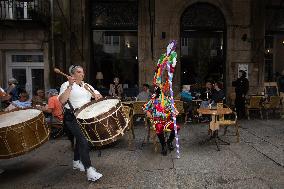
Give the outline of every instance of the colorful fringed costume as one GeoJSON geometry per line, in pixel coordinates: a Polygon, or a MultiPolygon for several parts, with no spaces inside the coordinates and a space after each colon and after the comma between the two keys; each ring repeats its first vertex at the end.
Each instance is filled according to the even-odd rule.
{"type": "Polygon", "coordinates": [[[168,96],[162,95],[153,94],[151,99],[149,100],[147,104],[144,105],[144,110],[150,112],[150,113],[152,116],[152,122],[155,130],[157,134],[163,134],[163,131],[173,131],[174,129],[174,124],[172,118],[172,113],[173,113],[177,114],[177,110],[175,108],[172,112],[171,106],[171,102],[168,96]],[[162,97],[160,96],[164,96],[163,103],[162,101],[162,97]],[[163,104],[164,102],[164,108],[163,106],[162,102],[163,104]]]}
{"type": "MultiPolygon", "coordinates": [[[[144,110],[150,118],[157,135],[160,141],[162,148],[162,154],[165,155],[167,154],[167,150],[165,146],[166,144],[164,135],[164,131],[170,131],[171,133],[167,141],[167,144],[170,151],[174,149],[172,142],[177,134],[177,130],[179,130],[179,126],[176,125],[176,116],[178,113],[174,105],[173,93],[172,88],[172,82],[173,74],[176,63],[176,51],[175,53],[176,42],[172,41],[167,48],[167,53],[164,53],[160,58],[158,62],[157,67],[155,72],[153,84],[155,88],[155,91],[151,98],[144,106],[144,110]],[[162,78],[164,70],[167,70],[167,74],[164,74],[166,78],[162,78]]],[[[179,159],[179,151],[178,138],[176,138],[176,142],[178,157],[179,159]]]]}

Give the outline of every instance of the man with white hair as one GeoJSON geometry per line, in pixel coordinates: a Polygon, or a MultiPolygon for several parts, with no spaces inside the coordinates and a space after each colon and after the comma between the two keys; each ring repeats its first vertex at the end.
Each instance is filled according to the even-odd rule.
{"type": "Polygon", "coordinates": [[[63,121],[63,113],[62,106],[59,100],[58,99],[58,91],[55,89],[50,89],[47,91],[48,99],[48,104],[40,109],[43,111],[49,113],[53,114],[52,115],[48,120],[47,118],[47,122],[52,124],[55,123],[62,123],[63,121]]]}

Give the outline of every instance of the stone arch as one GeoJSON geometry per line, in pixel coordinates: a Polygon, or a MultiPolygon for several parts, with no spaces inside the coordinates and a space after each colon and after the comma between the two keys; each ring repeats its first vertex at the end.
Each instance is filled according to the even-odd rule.
{"type": "MultiPolygon", "coordinates": [[[[170,17],[170,30],[169,35],[170,33],[170,39],[176,39],[180,40],[181,30],[181,18],[184,12],[192,5],[198,3],[207,3],[214,6],[221,11],[224,17],[226,26],[225,26],[227,33],[226,37],[227,43],[226,54],[228,55],[228,50],[231,48],[229,43],[228,42],[232,35],[229,29],[233,24],[233,13],[225,2],[220,0],[196,0],[186,1],[184,0],[179,3],[176,4],[175,9],[170,17]]],[[[181,83],[180,73],[181,71],[181,67],[178,63],[176,70],[176,75],[175,82],[180,83],[181,83]]],[[[229,72],[230,62],[230,56],[227,55],[225,65],[226,63],[226,74],[227,76],[229,72]]],[[[180,54],[180,49],[177,49],[177,52],[179,56],[180,54]]],[[[225,84],[228,85],[228,82],[225,84]]]]}

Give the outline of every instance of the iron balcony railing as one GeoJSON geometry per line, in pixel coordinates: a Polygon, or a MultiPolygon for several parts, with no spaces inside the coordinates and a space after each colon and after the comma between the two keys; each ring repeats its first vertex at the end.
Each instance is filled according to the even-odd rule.
{"type": "Polygon", "coordinates": [[[51,17],[50,16],[50,1],[48,0],[0,0],[0,20],[48,20],[47,18],[51,17]]]}

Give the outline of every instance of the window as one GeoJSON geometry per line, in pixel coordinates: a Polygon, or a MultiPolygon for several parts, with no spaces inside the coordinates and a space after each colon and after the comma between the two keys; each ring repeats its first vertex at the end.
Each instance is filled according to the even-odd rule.
{"type": "Polygon", "coordinates": [[[119,46],[119,41],[120,43],[119,38],[120,40],[119,36],[113,36],[113,46],[119,46]]]}
{"type": "Polygon", "coordinates": [[[43,62],[43,55],[12,55],[12,62],[43,62]]]}
{"type": "Polygon", "coordinates": [[[119,46],[120,42],[120,36],[113,36],[105,35],[104,38],[104,45],[119,46]]]}
{"type": "Polygon", "coordinates": [[[188,46],[188,38],[181,38],[181,42],[182,44],[180,45],[184,46],[188,46]]]}
{"type": "Polygon", "coordinates": [[[111,45],[111,43],[112,39],[111,41],[112,36],[109,36],[105,35],[104,38],[104,44],[107,45],[111,45]]]}

